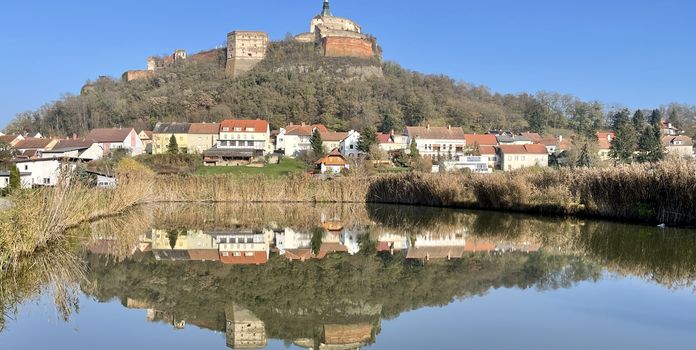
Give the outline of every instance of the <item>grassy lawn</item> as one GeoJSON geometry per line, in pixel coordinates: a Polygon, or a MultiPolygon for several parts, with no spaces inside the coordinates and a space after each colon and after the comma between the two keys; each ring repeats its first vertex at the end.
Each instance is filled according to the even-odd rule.
{"type": "Polygon", "coordinates": [[[196,175],[219,175],[223,174],[244,175],[254,175],[263,174],[268,176],[277,177],[287,176],[292,173],[300,173],[305,171],[305,163],[289,158],[284,158],[277,164],[266,165],[264,168],[236,166],[228,166],[230,167],[220,166],[215,167],[207,166],[200,166],[195,172],[196,175]]]}

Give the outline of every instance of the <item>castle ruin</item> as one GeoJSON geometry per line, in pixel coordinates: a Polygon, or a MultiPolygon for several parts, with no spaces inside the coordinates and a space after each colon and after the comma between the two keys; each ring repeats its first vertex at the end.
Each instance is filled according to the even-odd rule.
{"type": "MultiPolygon", "coordinates": [[[[320,49],[321,55],[325,57],[336,58],[344,57],[366,59],[380,58],[381,52],[375,38],[362,32],[362,28],[354,21],[344,18],[333,16],[330,7],[329,0],[323,0],[323,7],[321,13],[311,19],[310,26],[310,31],[295,36],[295,41],[303,43],[314,43],[320,49]]],[[[224,66],[226,74],[231,77],[237,77],[251,70],[259,63],[265,59],[269,44],[269,38],[267,32],[237,30],[228,34],[224,66]]],[[[185,50],[177,50],[171,55],[163,58],[151,57],[147,59],[147,70],[133,70],[123,73],[123,80],[128,81],[147,78],[153,75],[155,71],[171,67],[181,62],[207,60],[216,57],[219,49],[199,53],[189,57],[185,50]]]]}

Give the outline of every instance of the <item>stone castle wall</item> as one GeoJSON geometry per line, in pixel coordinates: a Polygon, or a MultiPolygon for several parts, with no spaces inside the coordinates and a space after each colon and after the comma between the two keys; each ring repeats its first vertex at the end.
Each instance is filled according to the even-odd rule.
{"type": "Polygon", "coordinates": [[[266,57],[266,52],[268,48],[269,41],[268,34],[264,32],[244,31],[236,31],[228,34],[227,45],[227,53],[226,74],[235,77],[247,72],[252,69],[266,57]]]}
{"type": "Polygon", "coordinates": [[[135,80],[148,78],[149,77],[153,75],[154,71],[150,70],[132,70],[125,72],[122,77],[122,79],[128,82],[135,80]]]}
{"type": "Polygon", "coordinates": [[[369,40],[345,37],[327,37],[323,39],[324,56],[329,57],[351,57],[369,59],[374,57],[375,55],[373,47],[373,43],[369,40]]]}

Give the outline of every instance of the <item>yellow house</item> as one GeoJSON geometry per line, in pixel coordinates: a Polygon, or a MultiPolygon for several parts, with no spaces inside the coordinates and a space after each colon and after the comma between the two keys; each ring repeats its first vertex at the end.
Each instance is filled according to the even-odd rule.
{"type": "Polygon", "coordinates": [[[191,123],[188,133],[188,140],[187,144],[189,153],[193,153],[200,154],[212,148],[216,145],[219,138],[220,124],[216,123],[191,123]]]}
{"type": "Polygon", "coordinates": [[[151,154],[152,154],[153,135],[152,131],[144,130],[142,130],[138,135],[142,141],[146,153],[151,154]]]}
{"type": "Polygon", "coordinates": [[[176,139],[180,152],[188,152],[189,148],[188,140],[189,141],[188,133],[191,125],[190,123],[157,123],[153,131],[152,142],[152,154],[163,154],[167,153],[170,140],[173,135],[176,139]]]}

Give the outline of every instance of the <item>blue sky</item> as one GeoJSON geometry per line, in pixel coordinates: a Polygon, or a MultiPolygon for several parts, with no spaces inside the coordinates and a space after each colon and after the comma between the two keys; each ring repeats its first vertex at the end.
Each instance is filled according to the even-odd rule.
{"type": "MultiPolygon", "coordinates": [[[[488,86],[495,91],[506,93],[553,91],[574,94],[584,99],[637,108],[649,108],[672,102],[696,104],[696,45],[696,28],[693,24],[696,2],[689,0],[567,0],[495,0],[479,1],[457,0],[424,1],[366,0],[332,0],[333,15],[351,18],[363,26],[365,31],[378,37],[385,59],[396,61],[407,68],[427,73],[443,73],[455,79],[488,86]]],[[[105,1],[69,0],[7,0],[0,11],[0,83],[0,126],[19,112],[36,108],[67,93],[77,94],[85,81],[102,75],[119,76],[128,69],[144,69],[147,55],[171,53],[176,48],[186,49],[191,53],[223,44],[227,32],[237,29],[265,30],[276,40],[289,32],[294,34],[309,30],[309,19],[321,10],[321,0],[198,0],[194,1],[134,0],[105,1]]]]}

